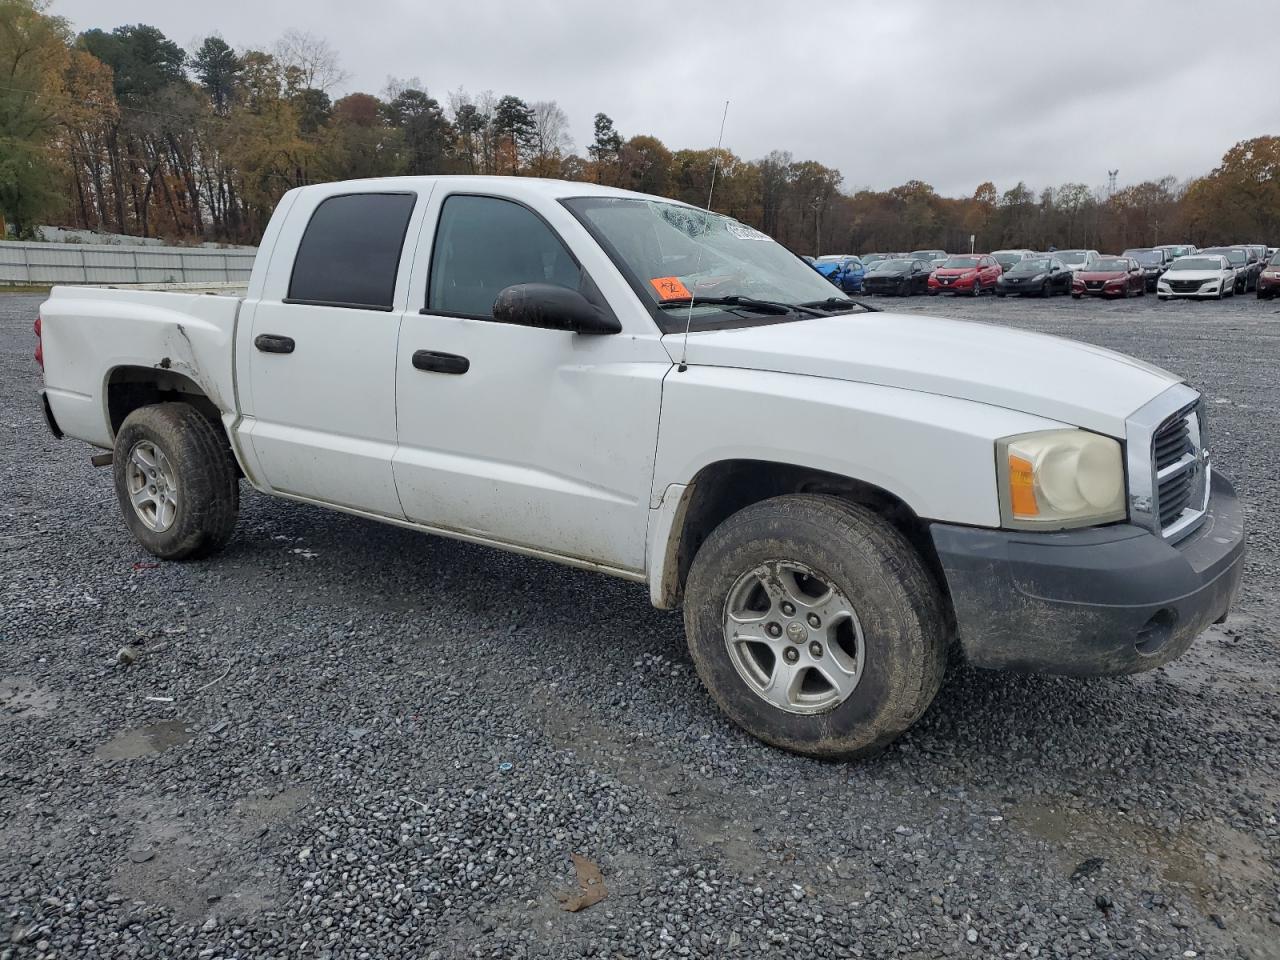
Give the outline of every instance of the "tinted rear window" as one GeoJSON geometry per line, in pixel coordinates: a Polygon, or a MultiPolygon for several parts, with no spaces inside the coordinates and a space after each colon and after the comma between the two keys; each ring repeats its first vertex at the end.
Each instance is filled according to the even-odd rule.
{"type": "Polygon", "coordinates": [[[316,208],[303,236],[294,264],[287,301],[315,304],[385,310],[392,309],[395,284],[406,231],[416,198],[414,194],[375,194],[371,193],[329,197],[316,208]]]}

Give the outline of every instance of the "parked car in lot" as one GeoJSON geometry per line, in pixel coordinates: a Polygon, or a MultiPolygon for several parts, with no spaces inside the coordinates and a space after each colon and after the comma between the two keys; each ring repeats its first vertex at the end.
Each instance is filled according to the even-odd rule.
{"type": "Polygon", "coordinates": [[[869,271],[873,265],[884,260],[898,258],[904,258],[908,255],[904,253],[871,253],[860,255],[865,269],[869,271]]]}
{"type": "Polygon", "coordinates": [[[987,290],[994,290],[1002,271],[1000,265],[992,256],[984,254],[951,255],[928,279],[928,292],[932,295],[944,292],[950,292],[956,295],[965,294],[976,296],[987,290]]]}
{"type": "Polygon", "coordinates": [[[863,290],[868,294],[877,294],[901,296],[927,293],[929,277],[934,268],[929,260],[902,258],[895,258],[877,262],[866,274],[863,283],[863,290]]]}
{"type": "Polygon", "coordinates": [[[841,290],[847,293],[861,292],[865,271],[862,260],[858,256],[848,255],[824,255],[816,258],[813,265],[816,270],[841,290]]]}
{"type": "Polygon", "coordinates": [[[1027,249],[994,250],[990,255],[1000,264],[1002,270],[1007,271],[1019,262],[1025,259],[1042,255],[1027,249]]]}
{"type": "MultiPolygon", "coordinates": [[[[496,547],[645,584],[655,606],[682,609],[692,661],[715,702],[750,734],[783,748],[824,757],[877,753],[921,717],[938,690],[953,645],[980,667],[1110,676],[1151,669],[1178,657],[1207,626],[1227,616],[1240,583],[1245,547],[1242,507],[1202,434],[1203,398],[1176,375],[1099,348],[1015,329],[862,309],[771,238],[737,221],[680,203],[590,184],[520,178],[404,177],[304,186],[285,193],[267,227],[244,297],[57,286],[34,325],[45,374],[39,401],[50,430],[105,451],[126,528],[147,551],[168,561],[211,555],[234,535],[242,477],[258,491],[395,525],[496,547]]],[[[631,644],[637,625],[624,619],[597,625],[599,643],[631,644]]],[[[496,635],[532,594],[491,603],[496,635]]],[[[83,512],[70,505],[38,523],[80,523],[83,512]]],[[[407,644],[398,654],[407,664],[430,653],[407,644]]],[[[425,577],[414,601],[446,588],[425,577]]]]}
{"type": "Polygon", "coordinates": [[[1205,252],[1176,259],[1158,281],[1157,294],[1160,300],[1176,298],[1208,298],[1221,299],[1235,294],[1238,290],[1237,272],[1227,256],[1205,252]]]}
{"type": "Polygon", "coordinates": [[[997,280],[996,290],[997,296],[1003,297],[1009,294],[1032,294],[1047,298],[1055,293],[1067,294],[1071,292],[1072,272],[1056,257],[1043,256],[1020,260],[1008,269],[1004,270],[997,280]]]}
{"type": "Polygon", "coordinates": [[[1164,250],[1166,255],[1166,261],[1170,263],[1177,258],[1194,254],[1198,252],[1196,246],[1189,244],[1167,244],[1163,245],[1155,245],[1155,248],[1164,250]]]}
{"type": "Polygon", "coordinates": [[[1107,298],[1115,298],[1145,295],[1146,283],[1142,268],[1136,259],[1125,257],[1101,257],[1086,268],[1075,272],[1072,289],[1072,297],[1078,299],[1084,296],[1097,296],[1107,298]]]}
{"type": "Polygon", "coordinates": [[[1087,250],[1077,249],[1071,250],[1056,251],[1055,255],[1067,265],[1069,269],[1077,272],[1090,269],[1102,256],[1095,250],[1087,250]]]}
{"type": "Polygon", "coordinates": [[[910,259],[920,259],[928,261],[934,266],[939,266],[947,259],[948,255],[946,251],[940,250],[917,250],[907,254],[910,259]]]}
{"type": "Polygon", "coordinates": [[[1268,300],[1280,292],[1280,253],[1273,252],[1258,280],[1256,288],[1257,299],[1268,300]]]}
{"type": "Polygon", "coordinates": [[[1225,257],[1235,272],[1235,281],[1234,292],[1241,294],[1247,293],[1251,289],[1256,289],[1257,276],[1261,271],[1255,272],[1256,256],[1246,247],[1222,247],[1207,248],[1199,253],[1225,257]]]}
{"type": "Polygon", "coordinates": [[[1159,278],[1167,268],[1170,261],[1163,248],[1153,247],[1149,248],[1133,248],[1125,250],[1121,256],[1136,259],[1142,268],[1147,292],[1155,292],[1159,278]]]}

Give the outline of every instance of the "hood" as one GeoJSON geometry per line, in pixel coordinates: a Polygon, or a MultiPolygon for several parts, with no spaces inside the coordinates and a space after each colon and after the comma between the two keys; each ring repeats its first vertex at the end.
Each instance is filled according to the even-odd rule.
{"type": "MultiPolygon", "coordinates": [[[[987,324],[914,315],[875,312],[690,334],[686,356],[689,364],[772,371],[882,385],[969,400],[1039,416],[1123,438],[1126,418],[1181,378],[1132,358],[1079,342],[987,324]]],[[[679,342],[667,345],[679,354],[679,342]]]]}
{"type": "Polygon", "coordinates": [[[1168,281],[1179,281],[1214,280],[1219,279],[1224,270],[1169,270],[1163,274],[1162,279],[1168,281]]]}
{"type": "Polygon", "coordinates": [[[900,278],[910,272],[908,268],[892,268],[894,269],[875,270],[871,271],[866,274],[867,279],[886,278],[900,278]]]}
{"type": "Polygon", "coordinates": [[[1084,281],[1107,281],[1123,279],[1127,276],[1127,271],[1076,271],[1075,278],[1084,281]]]}
{"type": "Polygon", "coordinates": [[[937,276],[950,277],[956,277],[964,275],[971,272],[976,272],[980,269],[976,267],[952,268],[947,268],[939,267],[934,272],[937,276]]]}

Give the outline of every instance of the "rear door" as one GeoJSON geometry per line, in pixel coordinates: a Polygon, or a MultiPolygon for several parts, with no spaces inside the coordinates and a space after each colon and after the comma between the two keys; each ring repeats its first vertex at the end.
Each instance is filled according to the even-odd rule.
{"type": "Polygon", "coordinates": [[[396,347],[412,257],[401,256],[411,223],[420,218],[419,191],[346,192],[337,184],[332,191],[303,191],[273,250],[261,301],[247,304],[250,344],[241,349],[248,366],[242,405],[253,420],[247,431],[262,479],[273,491],[393,517],[403,517],[391,470],[396,441],[395,375],[396,347]]]}
{"type": "Polygon", "coordinates": [[[496,322],[491,308],[500,290],[517,283],[543,282],[587,291],[616,284],[609,298],[635,298],[595,243],[560,205],[548,201],[537,210],[510,197],[438,190],[428,213],[418,256],[421,263],[432,236],[426,283],[415,270],[414,295],[423,310],[406,313],[395,374],[400,427],[394,479],[409,520],[475,537],[629,571],[642,572],[663,379],[672,365],[649,318],[643,328],[619,308],[622,334],[596,336],[496,322]],[[451,359],[422,366],[414,361],[421,351],[451,359]],[[566,230],[579,234],[576,257],[562,236],[566,230]]]}

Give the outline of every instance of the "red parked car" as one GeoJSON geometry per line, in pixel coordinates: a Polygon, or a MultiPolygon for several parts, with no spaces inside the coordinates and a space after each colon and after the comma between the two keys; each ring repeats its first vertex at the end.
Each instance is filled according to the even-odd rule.
{"type": "Polygon", "coordinates": [[[928,283],[928,291],[930,295],[947,292],[977,296],[988,290],[994,290],[1002,271],[1000,264],[991,255],[981,254],[952,255],[931,274],[928,283]]]}
{"type": "Polygon", "coordinates": [[[1072,297],[1078,299],[1085,295],[1107,297],[1145,296],[1146,282],[1142,267],[1136,259],[1121,257],[1107,257],[1103,256],[1088,269],[1076,273],[1073,282],[1072,297]]]}

